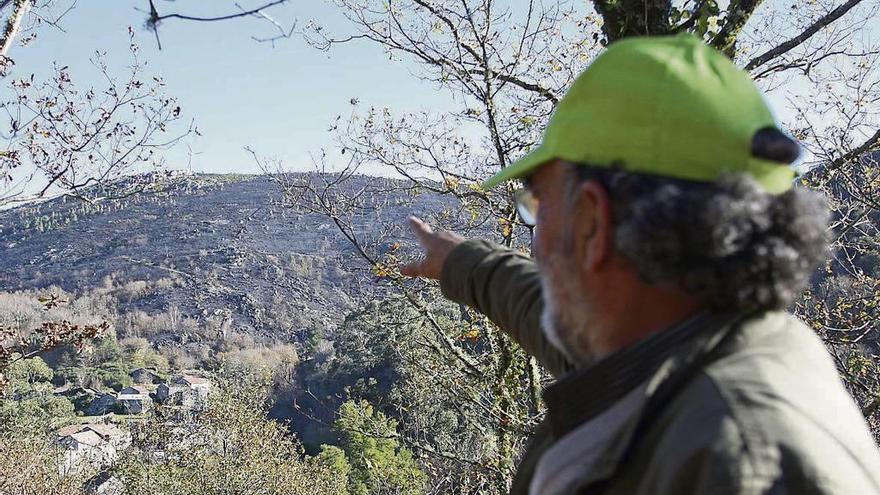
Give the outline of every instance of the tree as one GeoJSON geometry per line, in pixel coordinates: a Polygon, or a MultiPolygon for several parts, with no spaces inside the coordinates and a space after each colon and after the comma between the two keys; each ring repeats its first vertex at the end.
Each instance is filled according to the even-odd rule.
{"type": "Polygon", "coordinates": [[[348,477],[349,493],[354,495],[406,494],[415,495],[423,493],[427,479],[416,463],[411,451],[399,445],[396,432],[397,422],[376,410],[366,400],[357,402],[347,401],[340,407],[334,428],[340,435],[346,463],[341,460],[338,448],[331,446],[323,446],[321,456],[344,471],[347,466],[350,470],[348,477]]]}
{"type": "Polygon", "coordinates": [[[53,376],[53,370],[38,356],[26,359],[18,359],[12,362],[6,373],[9,382],[7,388],[0,397],[0,432],[4,435],[24,437],[42,434],[53,426],[61,423],[75,414],[73,404],[66,398],[53,395],[53,386],[50,382],[53,376]]]}
{"type": "Polygon", "coordinates": [[[27,359],[21,359],[14,362],[9,368],[7,374],[9,379],[13,385],[23,384],[31,386],[39,382],[48,382],[52,380],[53,376],[53,371],[39,356],[27,359]]]}
{"type": "Polygon", "coordinates": [[[288,390],[282,389],[277,391],[278,395],[295,404],[292,414],[292,423],[307,448],[316,449],[320,444],[330,442],[333,434],[330,430],[340,406],[347,400],[366,400],[380,409],[390,405],[387,400],[398,380],[402,365],[394,343],[401,331],[381,317],[386,310],[378,304],[372,304],[348,314],[342,325],[332,335],[332,352],[325,355],[320,352],[319,343],[309,350],[310,358],[299,365],[294,388],[288,390]]]}
{"type": "MultiPolygon", "coordinates": [[[[133,29],[129,26],[131,63],[127,74],[122,78],[107,64],[103,54],[98,53],[92,62],[96,71],[95,77],[106,82],[105,87],[76,87],[69,66],[53,66],[53,76],[44,81],[35,80],[33,75],[12,79],[9,84],[13,98],[0,101],[0,108],[8,118],[8,126],[0,135],[5,144],[0,149],[0,207],[60,195],[67,195],[93,202],[105,199],[119,198],[162,187],[166,178],[164,174],[140,176],[137,180],[122,180],[135,172],[163,171],[164,163],[161,151],[174,146],[191,133],[197,133],[194,124],[181,125],[182,111],[176,100],[164,94],[162,79],[146,72],[146,64],[139,59],[133,29]]],[[[13,73],[14,60],[8,55],[16,41],[25,46],[34,40],[43,26],[61,27],[64,17],[76,7],[76,0],[50,0],[43,2],[28,0],[0,0],[0,79],[13,73]]],[[[295,25],[285,27],[269,14],[271,9],[289,0],[273,0],[247,6],[229,1],[228,12],[216,15],[214,9],[204,9],[209,13],[187,12],[167,12],[161,2],[145,0],[143,13],[146,27],[152,31],[161,50],[159,31],[164,22],[213,22],[252,17],[262,20],[272,31],[254,39],[265,43],[292,36],[295,25]]]]}
{"type": "Polygon", "coordinates": [[[5,150],[0,153],[0,173],[4,187],[0,196],[0,206],[60,195],[68,195],[91,202],[128,196],[155,187],[162,175],[147,176],[123,183],[120,179],[136,170],[147,171],[160,169],[163,163],[160,151],[171,147],[195,129],[192,125],[172,135],[175,122],[181,119],[181,109],[177,102],[163,93],[163,81],[157,77],[146,77],[144,63],[138,59],[138,49],[130,29],[132,42],[129,48],[131,63],[126,79],[118,80],[100,53],[91,59],[96,71],[106,83],[103,87],[78,88],[74,82],[67,66],[54,68],[54,74],[49,80],[40,82],[31,77],[13,79],[10,84],[14,98],[0,103],[9,118],[9,133],[5,150]],[[30,192],[18,183],[13,183],[13,173],[24,176],[24,184],[39,183],[37,192],[30,192]]]}
{"type": "Polygon", "coordinates": [[[318,460],[324,465],[328,466],[334,472],[338,473],[343,479],[348,480],[351,472],[351,466],[346,457],[345,451],[336,446],[330,445],[323,445],[321,451],[318,456],[318,460]]]}
{"type": "Polygon", "coordinates": [[[819,167],[803,178],[806,183],[825,192],[834,210],[833,226],[834,238],[832,257],[815,277],[816,281],[797,304],[794,310],[822,336],[837,364],[846,385],[859,404],[876,438],[880,439],[880,358],[880,340],[877,335],[877,309],[880,304],[880,266],[877,255],[877,241],[880,237],[880,214],[878,210],[877,153],[872,153],[848,163],[842,163],[840,167],[819,167]]]}
{"type": "Polygon", "coordinates": [[[9,381],[5,389],[0,390],[0,477],[0,493],[18,494],[35,493],[80,494],[82,485],[87,476],[87,472],[74,473],[70,476],[62,476],[58,468],[63,459],[63,450],[52,442],[50,430],[73,417],[74,407],[66,398],[53,395],[52,371],[40,357],[22,358],[18,355],[6,371],[6,376],[9,381]]]}
{"type": "MultiPolygon", "coordinates": [[[[289,206],[330,218],[373,275],[385,283],[378,297],[399,297],[408,303],[429,333],[416,337],[428,352],[413,363],[438,376],[435,397],[420,396],[424,408],[447,390],[466,388],[432,416],[454,418],[467,427],[455,431],[453,449],[434,448],[425,462],[455,470],[454,490],[485,489],[506,492],[522,440],[542,414],[538,391],[547,378],[502,332],[468,309],[445,307],[434,285],[401,279],[396,268],[410,246],[395,243],[404,237],[398,215],[383,216],[382,211],[427,211],[434,224],[528,251],[531,231],[519,219],[511,201],[516,183],[485,192],[480,182],[533,148],[556,103],[577,74],[608,44],[629,36],[693,32],[724,52],[749,72],[761,87],[788,104],[784,125],[805,145],[804,169],[813,169],[801,182],[826,193],[837,216],[834,270],[855,275],[860,293],[868,295],[878,279],[855,267],[853,253],[865,250],[841,235],[854,229],[876,240],[877,161],[865,161],[866,153],[879,148],[877,46],[859,33],[878,6],[857,0],[840,3],[822,1],[801,5],[754,1],[645,2],[600,0],[574,6],[560,2],[504,6],[483,0],[461,2],[412,0],[390,2],[338,0],[337,4],[350,22],[350,32],[334,33],[313,24],[306,38],[318,49],[329,50],[358,41],[383,47],[392,62],[405,61],[413,65],[413,75],[449,94],[450,110],[400,115],[388,108],[355,108],[350,118],[339,117],[333,126],[339,149],[322,151],[315,163],[318,176],[301,178],[284,173],[283,165],[256,158],[284,188],[289,206]],[[364,184],[358,174],[369,166],[400,178],[364,184]],[[380,224],[379,236],[366,237],[362,223],[380,224]],[[423,198],[424,191],[440,197],[439,204],[423,198]],[[464,445],[477,445],[476,454],[462,451],[464,445]]],[[[820,312],[805,313],[806,303],[793,308],[824,336],[836,335],[831,347],[840,357],[845,377],[860,376],[853,388],[867,415],[876,416],[879,387],[868,378],[876,362],[876,306],[871,298],[859,298],[858,319],[838,316],[853,300],[821,295],[820,312]]],[[[401,426],[408,439],[439,447],[439,440],[407,426],[408,417],[401,426]]]]}

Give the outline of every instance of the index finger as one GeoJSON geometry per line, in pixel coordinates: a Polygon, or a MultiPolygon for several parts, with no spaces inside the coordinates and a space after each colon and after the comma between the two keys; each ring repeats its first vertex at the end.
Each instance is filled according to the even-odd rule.
{"type": "Polygon", "coordinates": [[[422,220],[415,216],[412,215],[408,217],[408,222],[410,229],[417,237],[420,242],[424,243],[433,232],[432,228],[422,220]]]}

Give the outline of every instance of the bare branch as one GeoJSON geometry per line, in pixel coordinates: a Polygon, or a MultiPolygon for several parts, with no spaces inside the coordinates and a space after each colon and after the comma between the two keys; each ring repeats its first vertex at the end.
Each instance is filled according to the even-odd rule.
{"type": "MultiPolygon", "coordinates": [[[[80,91],[74,83],[67,67],[55,67],[54,75],[47,81],[35,82],[33,78],[12,81],[15,98],[0,104],[10,116],[11,133],[7,149],[0,152],[0,172],[5,186],[11,185],[12,170],[33,171],[28,178],[42,181],[34,193],[23,194],[25,183],[0,192],[0,205],[67,195],[88,201],[98,201],[114,197],[96,186],[113,186],[134,169],[148,164],[158,170],[165,162],[159,151],[169,148],[191,133],[198,132],[192,124],[180,133],[170,134],[171,126],[180,119],[181,110],[175,99],[164,96],[162,80],[157,77],[145,78],[144,65],[137,57],[138,47],[132,42],[130,49],[132,60],[127,79],[117,81],[101,55],[92,61],[100,77],[106,80],[106,88],[80,91]]],[[[126,195],[136,192],[132,187],[116,193],[126,195]]]]}
{"type": "Polygon", "coordinates": [[[866,153],[880,149],[880,130],[879,130],[860,145],[846,153],[835,159],[826,167],[829,170],[837,169],[861,157],[866,153]]]}
{"type": "Polygon", "coordinates": [[[824,27],[829,25],[844,15],[860,3],[863,0],[848,0],[847,2],[839,6],[824,16],[814,22],[806,29],[796,36],[782,43],[752,59],[746,64],[745,70],[750,71],[765,64],[770,61],[790,51],[798,46],[811,37],[824,27]]]}
{"type": "MultiPolygon", "coordinates": [[[[276,35],[267,37],[259,37],[253,36],[251,37],[254,41],[271,43],[274,48],[275,42],[281,39],[288,39],[293,35],[297,25],[296,21],[293,22],[289,29],[287,29],[280,24],[277,20],[262,11],[260,11],[253,14],[255,16],[263,19],[270,23],[276,28],[278,32],[276,35]]],[[[245,10],[240,4],[236,3],[235,6],[242,10],[245,10]]]]}
{"type": "Polygon", "coordinates": [[[174,13],[173,14],[157,15],[148,19],[148,23],[155,24],[167,19],[178,19],[191,21],[206,22],[222,21],[227,20],[244,17],[261,13],[265,9],[285,3],[288,0],[275,0],[256,8],[244,11],[226,15],[214,17],[200,17],[174,13]]]}

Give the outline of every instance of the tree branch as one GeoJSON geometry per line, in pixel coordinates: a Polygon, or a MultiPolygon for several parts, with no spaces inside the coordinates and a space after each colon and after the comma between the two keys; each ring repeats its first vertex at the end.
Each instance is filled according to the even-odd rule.
{"type": "Polygon", "coordinates": [[[193,21],[206,22],[220,21],[243,17],[258,14],[263,10],[286,2],[288,0],[275,0],[256,8],[224,16],[212,17],[202,17],[190,16],[176,13],[172,14],[150,16],[147,22],[154,25],[166,19],[177,19],[193,21]]]}
{"type": "Polygon", "coordinates": [[[788,52],[798,46],[811,37],[823,28],[829,25],[844,15],[854,7],[859,4],[863,0],[849,0],[817,20],[801,33],[793,38],[786,41],[750,60],[745,66],[745,70],[750,71],[788,52]]]}
{"type": "Polygon", "coordinates": [[[864,142],[864,143],[835,159],[825,168],[828,170],[834,170],[840,168],[853,160],[857,159],[866,153],[880,149],[880,130],[879,130],[864,142]]]}
{"type": "Polygon", "coordinates": [[[488,77],[497,79],[501,81],[509,83],[528,91],[534,92],[538,94],[555,105],[558,101],[558,97],[553,92],[548,89],[543,87],[538,84],[524,81],[512,75],[502,74],[490,69],[484,70],[474,69],[469,72],[473,74],[484,74],[488,77]]]}
{"type": "Polygon", "coordinates": [[[24,16],[32,6],[32,0],[14,0],[14,4],[13,9],[8,18],[4,29],[3,36],[0,40],[0,59],[5,59],[8,52],[20,27],[22,20],[24,16]]]}

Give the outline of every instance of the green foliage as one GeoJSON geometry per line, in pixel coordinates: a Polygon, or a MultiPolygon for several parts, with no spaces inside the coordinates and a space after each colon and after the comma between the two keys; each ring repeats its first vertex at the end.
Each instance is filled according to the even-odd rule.
{"type": "Polygon", "coordinates": [[[156,351],[146,339],[138,338],[127,338],[118,341],[113,332],[86,346],[83,353],[76,353],[69,349],[63,349],[57,362],[61,365],[56,370],[56,382],[71,383],[101,389],[112,389],[117,390],[133,384],[130,372],[140,367],[153,370],[160,375],[167,373],[169,366],[167,358],[156,351]]]}
{"type": "Polygon", "coordinates": [[[161,374],[167,372],[169,368],[169,363],[167,358],[155,350],[146,338],[128,338],[119,341],[119,345],[124,356],[133,369],[142,368],[153,370],[161,374]]]}
{"type": "Polygon", "coordinates": [[[308,329],[307,334],[307,340],[308,350],[313,353],[317,351],[320,343],[325,337],[325,333],[323,328],[318,322],[313,322],[308,329]]]}
{"type": "MultiPolygon", "coordinates": [[[[435,329],[421,319],[417,310],[401,298],[392,298],[370,304],[347,315],[343,326],[334,333],[331,354],[304,360],[301,370],[304,384],[295,399],[306,420],[295,424],[305,440],[327,444],[337,442],[310,429],[312,416],[328,422],[322,412],[340,408],[346,399],[357,405],[364,399],[378,409],[400,411],[394,440],[417,449],[426,456],[420,459],[423,472],[444,480],[440,491],[504,491],[497,479],[512,473],[516,456],[525,441],[524,431],[532,427],[536,415],[531,394],[535,391],[524,384],[528,370],[520,366],[508,366],[509,373],[499,373],[488,352],[503,335],[489,331],[483,321],[473,313],[468,314],[471,322],[457,322],[462,310],[437,298],[431,301],[434,320],[465,353],[465,358],[482,360],[485,367],[480,375],[465,376],[455,369],[463,362],[442,352],[445,345],[435,329]]],[[[526,361],[518,354],[516,363],[526,361]]]]}
{"type": "Polygon", "coordinates": [[[7,371],[7,376],[14,387],[17,382],[23,382],[29,384],[33,384],[39,382],[48,382],[52,380],[54,374],[52,369],[48,366],[42,358],[38,357],[32,357],[34,358],[22,359],[12,362],[7,371]]]}
{"type": "Polygon", "coordinates": [[[329,468],[333,472],[345,480],[349,479],[352,468],[346,456],[345,451],[338,447],[333,445],[327,445],[321,445],[321,451],[317,457],[318,461],[329,468]]]}
{"type": "Polygon", "coordinates": [[[129,374],[130,370],[134,368],[130,362],[121,360],[103,363],[98,367],[89,369],[86,375],[93,384],[99,384],[113,389],[117,391],[132,384],[132,380],[129,374]]]}
{"type": "Polygon", "coordinates": [[[53,376],[52,371],[40,357],[15,360],[8,369],[10,380],[9,385],[0,401],[0,432],[22,434],[31,434],[44,431],[74,414],[73,404],[65,398],[52,395],[53,386],[49,381],[53,376]]]}
{"type": "MultiPolygon", "coordinates": [[[[374,408],[368,401],[347,401],[340,407],[334,429],[341,435],[342,447],[351,470],[349,474],[349,490],[353,495],[406,494],[416,495],[425,492],[427,477],[417,464],[411,451],[399,445],[397,431],[397,422],[374,408]]],[[[322,452],[323,458],[338,459],[339,453],[325,446],[322,452]]],[[[337,459],[337,464],[342,465],[337,459]]]]}
{"type": "Polygon", "coordinates": [[[52,395],[50,390],[34,390],[16,400],[6,399],[0,399],[0,432],[10,432],[21,433],[46,431],[54,425],[60,424],[74,415],[74,405],[65,398],[52,395]]]}
{"type": "MultiPolygon", "coordinates": [[[[830,274],[816,287],[807,292],[795,306],[793,311],[818,332],[824,341],[836,363],[845,384],[861,409],[876,438],[880,438],[880,357],[878,340],[871,335],[876,331],[877,309],[880,305],[880,279],[876,276],[878,267],[874,266],[864,272],[850,268],[857,275],[839,274],[830,274]]],[[[862,263],[870,263],[863,259],[862,263]]]]}
{"type": "Polygon", "coordinates": [[[111,334],[102,338],[93,343],[90,350],[91,356],[91,360],[102,363],[104,362],[117,361],[123,359],[123,352],[117,341],[115,334],[111,334]]]}

